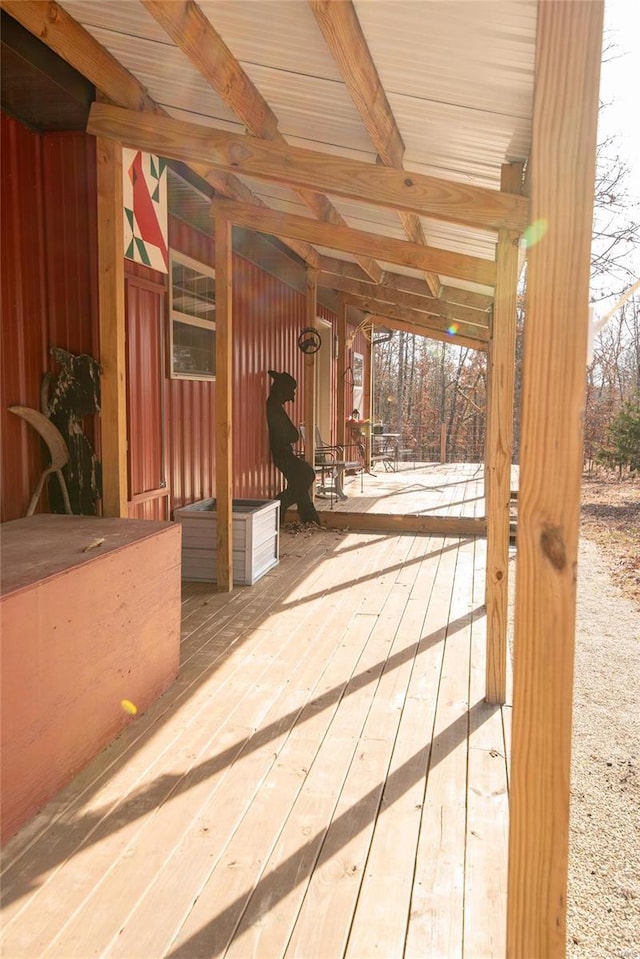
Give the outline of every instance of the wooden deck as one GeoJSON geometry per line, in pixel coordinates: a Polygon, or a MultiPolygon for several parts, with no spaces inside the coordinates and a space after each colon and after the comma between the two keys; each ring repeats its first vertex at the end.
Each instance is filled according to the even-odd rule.
{"type": "MultiPolygon", "coordinates": [[[[140,716],[4,849],[2,956],[149,959],[156,957],[303,957],[307,959],[505,956],[509,710],[484,704],[484,539],[292,529],[281,534],[281,563],[255,585],[219,595],[203,584],[184,586],[181,669],[176,683],[148,712],[140,716]]],[[[386,490],[386,498],[402,497],[403,509],[417,509],[436,471],[408,470],[413,491],[386,490]]],[[[450,510],[482,508],[477,500],[461,502],[470,486],[458,484],[452,467],[441,495],[450,510]]],[[[403,473],[379,475],[378,489],[403,473]]]]}
{"type": "Polygon", "coordinates": [[[381,464],[377,464],[370,473],[345,476],[344,489],[349,499],[342,501],[325,495],[316,498],[316,506],[321,513],[328,510],[340,512],[399,514],[413,516],[437,516],[479,518],[485,515],[483,468],[481,464],[418,464],[400,461],[395,471],[386,471],[381,464]]]}

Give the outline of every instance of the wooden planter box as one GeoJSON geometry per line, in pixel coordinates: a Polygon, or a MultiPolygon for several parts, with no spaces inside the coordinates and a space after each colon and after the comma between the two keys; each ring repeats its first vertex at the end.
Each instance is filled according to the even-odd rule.
{"type": "Polygon", "coordinates": [[[2,622],[1,665],[1,766],[2,840],[12,835],[133,720],[127,700],[142,714],[170,685],[178,672],[180,648],[180,526],[174,523],[91,517],[42,514],[2,524],[2,568],[0,610],[2,622]]]}
{"type": "MultiPolygon", "coordinates": [[[[234,583],[252,585],[279,562],[279,515],[280,503],[276,500],[232,500],[233,572],[234,583]]],[[[215,499],[205,499],[176,510],[174,516],[182,525],[182,580],[215,582],[217,578],[216,552],[217,548],[217,519],[215,499]]]]}

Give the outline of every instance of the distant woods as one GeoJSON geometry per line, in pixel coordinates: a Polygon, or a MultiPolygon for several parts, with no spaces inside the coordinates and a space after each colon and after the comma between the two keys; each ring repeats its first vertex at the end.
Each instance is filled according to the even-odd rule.
{"type": "MultiPolygon", "coordinates": [[[[402,332],[390,334],[377,327],[373,335],[374,390],[373,395],[373,418],[388,431],[402,434],[401,446],[412,449],[419,461],[482,462],[484,458],[486,399],[486,354],[402,332]]],[[[620,418],[628,425],[628,416],[640,418],[640,289],[615,311],[594,336],[590,363],[586,370],[585,446],[585,468],[592,469],[599,463],[612,464],[611,453],[620,430],[620,418]]],[[[640,259],[640,229],[637,204],[631,203],[625,188],[626,171],[616,152],[615,138],[609,138],[598,145],[591,278],[591,296],[595,322],[602,320],[638,278],[640,259]]],[[[519,461],[520,392],[523,333],[526,326],[526,270],[518,297],[514,421],[514,463],[519,461]]],[[[619,467],[622,475],[629,465],[619,467]]]]}
{"type": "Polygon", "coordinates": [[[401,433],[402,447],[411,449],[419,461],[440,461],[442,452],[447,462],[477,462],[483,460],[486,398],[486,357],[484,353],[466,348],[459,348],[403,332],[396,333],[389,339],[376,341],[383,331],[378,331],[374,337],[374,422],[383,423],[385,431],[401,433]]]}

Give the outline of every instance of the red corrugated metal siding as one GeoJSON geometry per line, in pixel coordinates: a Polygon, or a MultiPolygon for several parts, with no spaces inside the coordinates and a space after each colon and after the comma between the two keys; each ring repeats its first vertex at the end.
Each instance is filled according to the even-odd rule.
{"type": "Polygon", "coordinates": [[[98,338],[95,139],[80,133],[55,133],[43,137],[43,172],[48,305],[47,316],[49,347],[61,346],[75,353],[96,353],[98,338]]]}
{"type": "MultiPolygon", "coordinates": [[[[48,134],[43,137],[43,172],[44,226],[47,291],[47,349],[60,346],[73,353],[87,353],[99,359],[99,330],[97,281],[96,165],[95,138],[77,132],[48,134]]],[[[100,458],[99,416],[85,417],[83,425],[84,431],[100,458]]],[[[48,368],[54,372],[59,371],[56,362],[49,356],[48,368]]]]}
{"type": "Polygon", "coordinates": [[[1,195],[2,217],[1,269],[2,287],[2,381],[0,385],[2,433],[2,491],[1,520],[5,521],[23,516],[43,465],[44,451],[40,440],[30,426],[6,409],[17,404],[40,408],[40,383],[46,360],[44,335],[45,325],[45,284],[42,227],[41,139],[16,122],[1,114],[2,191],[1,195]]]}
{"type": "MultiPolygon", "coordinates": [[[[282,477],[271,464],[265,406],[270,384],[267,369],[290,372],[301,383],[303,370],[302,355],[297,348],[297,335],[305,323],[304,296],[241,257],[233,256],[234,414],[234,496],[240,498],[269,498],[282,489],[282,477]]],[[[213,383],[170,379],[167,384],[167,443],[169,480],[172,496],[172,509],[215,494],[215,387],[213,383]]],[[[202,262],[214,264],[213,241],[178,221],[170,219],[170,246],[202,262]]],[[[297,401],[287,410],[293,422],[298,423],[303,417],[302,389],[298,389],[297,401]]]]}
{"type": "MultiPolygon", "coordinates": [[[[97,355],[97,312],[95,306],[95,219],[95,165],[92,139],[83,134],[39,136],[2,114],[2,202],[3,232],[1,248],[2,268],[2,522],[23,515],[41,471],[49,460],[34,431],[5,408],[15,403],[40,408],[40,386],[43,373],[54,368],[47,350],[54,345],[76,352],[87,352],[97,355]],[[69,288],[61,296],[58,277],[71,272],[69,288]],[[67,157],[71,173],[66,175],[67,157]]],[[[96,442],[90,417],[85,424],[90,441],[96,442]]],[[[38,508],[47,507],[44,495],[38,508]]]]}
{"type": "Polygon", "coordinates": [[[266,401],[271,384],[268,369],[288,372],[298,380],[297,400],[287,407],[287,413],[296,425],[303,419],[303,356],[297,348],[297,336],[305,324],[305,307],[304,296],[239,256],[234,261],[234,475],[234,496],[270,498],[283,488],[282,476],[271,464],[266,417],[266,401]]]}
{"type": "Polygon", "coordinates": [[[129,498],[165,487],[164,430],[163,420],[165,367],[164,360],[165,324],[165,285],[152,284],[130,276],[126,281],[127,325],[127,381],[128,385],[127,406],[128,436],[129,498]]]}

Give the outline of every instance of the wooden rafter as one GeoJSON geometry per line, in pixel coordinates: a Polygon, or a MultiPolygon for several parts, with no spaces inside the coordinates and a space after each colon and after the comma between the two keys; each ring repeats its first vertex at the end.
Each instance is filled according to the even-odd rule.
{"type": "MultiPolygon", "coordinates": [[[[51,0],[2,0],[2,8],[17,21],[82,74],[99,90],[114,103],[145,115],[167,116],[166,112],[153,100],[135,77],[127,70],[87,31],[60,6],[51,0]]],[[[225,173],[201,163],[185,161],[197,174],[208,182],[219,192],[234,199],[259,206],[266,206],[232,173],[225,173]]],[[[319,255],[310,245],[291,239],[278,238],[311,266],[318,267],[319,255]]]]}
{"type": "MultiPolygon", "coordinates": [[[[460,304],[483,312],[489,309],[493,303],[493,297],[459,288],[442,286],[439,299],[446,302],[460,304]]],[[[426,297],[431,295],[425,281],[418,277],[395,273],[385,270],[380,281],[380,285],[396,290],[402,290],[426,297]]],[[[322,274],[350,278],[363,282],[368,280],[358,266],[352,262],[325,255],[321,255],[320,260],[320,269],[322,274]]]]}
{"type": "Polygon", "coordinates": [[[426,330],[437,332],[448,333],[453,343],[458,335],[486,343],[489,338],[489,331],[487,327],[480,327],[462,322],[456,322],[441,316],[428,314],[399,305],[370,298],[370,299],[344,294],[343,299],[346,304],[356,307],[364,312],[401,320],[426,330]]]}
{"type": "Polygon", "coordinates": [[[531,221],[548,220],[546,237],[528,251],[527,339],[523,365],[517,572],[511,778],[507,934],[507,957],[532,956],[561,959],[566,955],[567,867],[568,863],[573,669],[575,649],[576,577],[580,513],[580,486],[583,464],[583,423],[588,326],[589,285],[599,84],[604,4],[595,0],[567,3],[560,0],[539,0],[537,7],[536,72],[532,140],[531,221]]]}
{"type": "Polygon", "coordinates": [[[219,207],[230,215],[235,225],[274,235],[284,235],[351,253],[369,252],[379,259],[419,269],[431,269],[441,274],[493,287],[497,270],[493,261],[409,243],[404,241],[346,227],[328,224],[292,214],[286,214],[225,200],[214,200],[211,205],[214,210],[219,207]]]}
{"type": "MultiPolygon", "coordinates": [[[[310,6],[355,105],[383,164],[396,169],[403,169],[404,143],[394,117],[351,0],[336,3],[332,0],[309,0],[310,6]]],[[[406,235],[411,242],[426,244],[421,222],[415,214],[399,210],[398,214],[406,235]]],[[[440,282],[438,276],[426,272],[425,279],[432,295],[440,296],[440,282]]]]}
{"type": "MultiPolygon", "coordinates": [[[[279,130],[277,118],[242,66],[198,6],[185,0],[172,0],[171,4],[158,0],[141,0],[142,4],[158,22],[206,80],[241,120],[253,136],[286,146],[286,140],[279,130]]],[[[326,196],[300,187],[295,191],[316,217],[326,222],[345,225],[345,221],[326,196]]],[[[363,256],[358,259],[362,269],[374,280],[379,281],[382,269],[369,257],[363,256]]]]}
{"type": "Polygon", "coordinates": [[[439,299],[420,295],[400,290],[394,290],[385,285],[369,283],[331,274],[322,273],[318,276],[320,285],[363,299],[374,299],[441,317],[474,325],[488,330],[491,316],[487,313],[443,301],[439,299]]]}
{"type": "Polygon", "coordinates": [[[521,233],[527,225],[527,201],[524,197],[485,188],[392,169],[361,161],[297,147],[286,146],[158,115],[127,114],[126,110],[101,104],[93,104],[88,129],[94,133],[129,142],[134,141],[142,148],[193,163],[210,164],[211,168],[338,195],[357,201],[389,209],[401,209],[438,219],[492,230],[511,229],[521,233]]]}
{"type": "Polygon", "coordinates": [[[421,323],[405,321],[398,318],[377,314],[368,314],[367,323],[390,330],[397,330],[462,347],[466,347],[485,352],[487,348],[487,342],[457,334],[453,336],[446,332],[431,329],[426,327],[421,323]]]}

